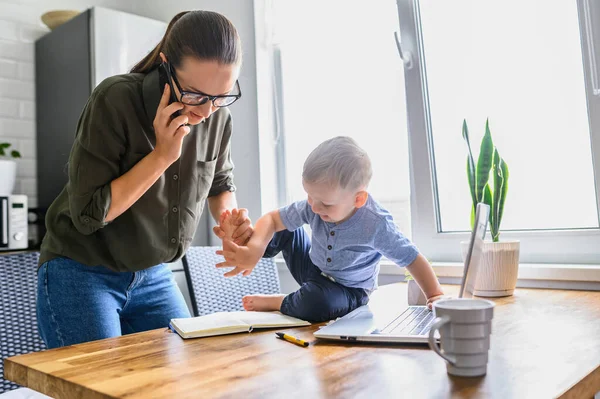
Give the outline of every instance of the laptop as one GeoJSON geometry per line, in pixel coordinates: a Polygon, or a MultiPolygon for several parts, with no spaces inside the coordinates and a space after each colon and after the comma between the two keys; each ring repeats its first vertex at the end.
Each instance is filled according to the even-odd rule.
{"type": "MultiPolygon", "coordinates": [[[[403,309],[385,309],[378,307],[376,312],[367,304],[323,327],[314,333],[315,338],[348,341],[375,342],[410,343],[427,344],[429,330],[435,318],[434,314],[425,306],[409,306],[403,309]]],[[[490,209],[488,205],[479,202],[476,208],[474,228],[471,233],[470,242],[466,256],[459,294],[459,298],[469,298],[473,296],[474,289],[480,262],[484,239],[486,232],[490,209]]]]}

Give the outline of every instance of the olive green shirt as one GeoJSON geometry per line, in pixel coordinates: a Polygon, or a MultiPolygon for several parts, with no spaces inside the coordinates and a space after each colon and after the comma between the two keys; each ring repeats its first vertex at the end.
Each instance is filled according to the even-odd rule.
{"type": "Polygon", "coordinates": [[[108,224],[105,220],[111,203],[111,182],[128,171],[153,150],[156,142],[153,123],[162,93],[157,69],[147,74],[129,74],[111,77],[102,82],[92,93],[80,117],[68,164],[68,183],[49,208],[46,217],[47,232],[41,246],[40,264],[57,257],[67,257],[89,266],[102,265],[117,271],[137,271],[162,263],[180,259],[191,244],[207,197],[214,196],[226,191],[234,191],[231,154],[231,116],[228,108],[221,108],[203,123],[193,126],[183,142],[181,157],[167,169],[145,194],[126,211],[108,224]]]}

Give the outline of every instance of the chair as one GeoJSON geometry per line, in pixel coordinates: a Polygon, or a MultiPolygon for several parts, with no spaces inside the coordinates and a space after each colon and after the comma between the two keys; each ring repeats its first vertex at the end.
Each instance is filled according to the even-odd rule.
{"type": "Polygon", "coordinates": [[[214,253],[221,247],[190,247],[182,260],[190,293],[192,305],[195,316],[199,316],[221,311],[233,311],[244,310],[242,304],[242,297],[249,294],[273,294],[280,293],[280,283],[274,259],[263,258],[249,276],[224,277],[225,270],[215,268],[216,264],[222,262],[224,258],[214,253]]]}
{"type": "Polygon", "coordinates": [[[13,356],[46,349],[45,345],[39,335],[36,314],[37,272],[39,253],[35,252],[22,253],[5,255],[0,254],[0,394],[16,389],[20,386],[4,379],[4,359],[13,356]]]}

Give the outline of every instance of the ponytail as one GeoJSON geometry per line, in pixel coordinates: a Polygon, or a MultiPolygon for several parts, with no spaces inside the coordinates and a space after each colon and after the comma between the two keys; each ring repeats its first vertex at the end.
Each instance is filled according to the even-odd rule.
{"type": "Polygon", "coordinates": [[[131,69],[131,73],[142,73],[147,74],[162,62],[160,55],[161,51],[166,55],[169,62],[175,67],[179,67],[185,57],[191,56],[201,60],[216,61],[224,65],[241,64],[242,59],[241,42],[237,31],[233,24],[224,16],[215,12],[195,10],[182,12],[174,16],[170,22],[162,39],[155,48],[131,69]]]}
{"type": "Polygon", "coordinates": [[[168,36],[172,30],[174,24],[183,16],[190,11],[185,11],[179,13],[173,17],[168,26],[163,37],[153,50],[148,54],[131,69],[130,73],[143,73],[145,74],[149,72],[162,62],[160,57],[160,53],[163,49],[168,36]]]}

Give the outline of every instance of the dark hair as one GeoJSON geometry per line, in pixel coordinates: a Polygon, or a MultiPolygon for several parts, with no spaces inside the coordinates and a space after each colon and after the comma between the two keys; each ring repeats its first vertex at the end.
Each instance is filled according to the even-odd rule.
{"type": "Polygon", "coordinates": [[[234,25],[224,16],[216,12],[195,10],[182,12],[174,16],[170,22],[162,39],[154,49],[131,69],[131,73],[147,73],[161,63],[160,52],[164,53],[171,64],[175,67],[179,67],[185,56],[193,56],[199,59],[215,61],[224,64],[236,64],[241,63],[242,57],[240,38],[234,25]]]}

